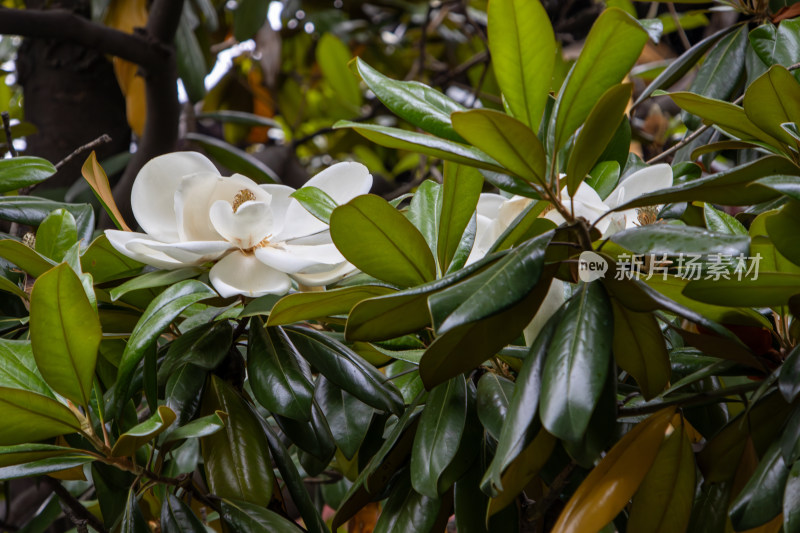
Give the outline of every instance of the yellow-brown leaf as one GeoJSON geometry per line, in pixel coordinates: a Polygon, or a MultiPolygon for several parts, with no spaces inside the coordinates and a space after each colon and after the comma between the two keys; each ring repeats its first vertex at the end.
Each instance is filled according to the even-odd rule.
{"type": "Polygon", "coordinates": [[[126,224],[114,200],[111,190],[107,175],[98,162],[94,151],[93,150],[85,162],[81,171],[83,176],[87,181],[111,218],[114,223],[120,230],[131,231],[130,227],[126,224]]]}

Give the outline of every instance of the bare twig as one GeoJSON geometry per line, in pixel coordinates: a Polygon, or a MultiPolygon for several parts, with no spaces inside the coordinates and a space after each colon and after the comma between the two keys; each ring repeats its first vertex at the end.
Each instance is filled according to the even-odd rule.
{"type": "Polygon", "coordinates": [[[81,153],[94,148],[100,145],[108,143],[112,140],[110,136],[106,134],[104,134],[99,137],[79,147],[56,164],[55,166],[57,170],[81,153]]]}
{"type": "Polygon", "coordinates": [[[91,527],[100,533],[106,533],[106,530],[102,522],[95,516],[76,498],[70,494],[68,490],[62,486],[60,482],[47,476],[43,476],[42,480],[59,498],[69,512],[66,513],[79,530],[77,531],[89,531],[85,529],[87,525],[91,527]],[[81,530],[81,523],[83,526],[84,530],[81,530]]]}
{"type": "Polygon", "coordinates": [[[667,5],[671,16],[674,22],[681,41],[685,49],[687,50],[691,48],[691,44],[682,26],[681,27],[679,16],[675,7],[673,3],[669,2],[667,5]]]}
{"type": "Polygon", "coordinates": [[[13,138],[11,130],[9,113],[5,110],[2,114],[2,120],[6,138],[6,145],[8,146],[8,150],[12,157],[17,157],[17,152],[13,145],[13,138]]]}

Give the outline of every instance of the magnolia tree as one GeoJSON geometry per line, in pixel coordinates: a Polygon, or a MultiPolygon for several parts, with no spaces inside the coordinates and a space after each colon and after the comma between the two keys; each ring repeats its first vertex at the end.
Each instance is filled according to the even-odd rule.
{"type": "MultiPolygon", "coordinates": [[[[5,219],[38,228],[23,240],[0,240],[7,317],[2,322],[0,373],[0,480],[39,476],[55,492],[24,531],[41,531],[64,510],[79,531],[245,532],[310,531],[442,532],[452,520],[458,532],[556,531],[561,532],[800,531],[800,328],[800,133],[800,86],[793,72],[800,22],[733,25],[699,42],[659,72],[632,104],[633,85],[625,80],[648,40],[658,40],[662,24],[613,7],[601,13],[564,80],[553,75],[558,51],[548,16],[538,0],[491,0],[488,9],[488,42],[505,111],[466,107],[422,83],[392,80],[356,58],[351,69],[388,109],[415,128],[339,121],[377,144],[442,160],[441,177],[391,201],[370,194],[371,173],[358,161],[333,164],[297,189],[236,174],[225,177],[199,152],[175,152],[149,160],[134,180],[130,205],[141,232],[131,231],[114,203],[105,173],[92,154],[82,171],[117,229],[96,233],[91,207],[26,196],[2,196],[0,212],[5,219]],[[690,129],[674,147],[647,164],[631,153],[630,109],[698,67],[689,91],[669,93],[690,129]]],[[[40,182],[56,171],[46,160],[20,156],[0,161],[0,184],[6,193],[40,182]]],[[[765,4],[723,3],[760,23],[768,12],[765,4]]]]}

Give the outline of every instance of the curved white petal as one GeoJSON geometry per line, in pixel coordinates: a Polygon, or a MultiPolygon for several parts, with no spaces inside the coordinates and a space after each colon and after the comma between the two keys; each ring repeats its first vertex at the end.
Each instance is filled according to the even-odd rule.
{"type": "Polygon", "coordinates": [[[317,272],[324,270],[326,266],[342,263],[345,259],[333,244],[311,245],[301,245],[281,243],[276,245],[269,245],[255,250],[254,254],[262,262],[280,271],[292,274],[300,272],[317,272]]]}
{"type": "Polygon", "coordinates": [[[294,273],[289,275],[300,284],[310,287],[324,286],[338,281],[357,269],[349,262],[344,262],[330,269],[321,272],[313,273],[294,273]]]}
{"type": "Polygon", "coordinates": [[[527,347],[531,346],[547,322],[558,310],[563,305],[566,300],[565,293],[565,283],[557,279],[553,279],[545,297],[531,322],[526,326],[523,332],[527,347]]]}
{"type": "Polygon", "coordinates": [[[142,248],[137,246],[136,243],[141,242],[153,243],[158,241],[153,241],[149,235],[143,233],[113,230],[106,230],[105,233],[111,245],[120,253],[132,259],[148,265],[163,269],[173,269],[185,266],[185,264],[157,250],[147,247],[142,248]],[[133,246],[129,248],[130,242],[134,242],[133,246]]]}
{"type": "Polygon", "coordinates": [[[638,170],[619,183],[606,200],[606,204],[613,209],[626,202],[643,195],[654,191],[672,186],[673,180],[673,176],[671,168],[668,164],[657,164],[638,170]],[[624,188],[624,193],[619,195],[614,194],[619,188],[624,188]]]}
{"type": "Polygon", "coordinates": [[[256,297],[268,294],[286,294],[291,287],[291,280],[285,273],[277,271],[259,261],[252,255],[234,251],[216,263],[209,272],[209,278],[213,286],[222,297],[241,295],[256,297]]]}
{"type": "MultiPolygon", "coordinates": [[[[372,178],[367,168],[360,163],[348,162],[342,162],[328,168],[311,178],[304,186],[312,186],[320,189],[327,194],[339,205],[343,204],[357,196],[369,192],[372,184],[372,178]]],[[[291,199],[287,207],[283,231],[277,237],[281,240],[289,240],[323,231],[329,226],[313,216],[296,200],[291,199]]]]}
{"type": "Polygon", "coordinates": [[[511,224],[530,203],[532,199],[520,196],[514,196],[502,204],[498,213],[497,220],[500,230],[497,237],[508,228],[511,224]]]}
{"type": "Polygon", "coordinates": [[[367,167],[360,163],[354,162],[340,162],[329,167],[312,177],[304,186],[312,186],[322,190],[327,194],[338,204],[343,204],[357,196],[368,193],[372,185],[372,178],[367,167]]]}
{"type": "Polygon", "coordinates": [[[173,242],[179,239],[174,206],[174,193],[179,187],[184,176],[202,172],[216,172],[214,165],[204,156],[195,152],[176,152],[157,157],[146,163],[139,172],[132,187],[131,198],[132,211],[138,223],[144,231],[156,239],[168,242],[173,242]]]}
{"type": "Polygon", "coordinates": [[[227,240],[241,249],[248,249],[254,247],[271,234],[273,215],[269,205],[262,202],[253,201],[242,203],[235,212],[231,203],[224,200],[218,200],[210,207],[209,218],[216,231],[227,240]]]}
{"type": "Polygon", "coordinates": [[[294,193],[295,189],[286,185],[276,184],[263,184],[258,186],[271,196],[270,205],[272,212],[273,219],[272,224],[272,234],[275,239],[280,240],[286,240],[279,236],[283,230],[287,216],[287,210],[291,202],[295,201],[289,196],[294,193]]]}
{"type": "Polygon", "coordinates": [[[155,251],[183,264],[184,266],[197,265],[216,260],[226,252],[234,248],[232,244],[226,241],[192,241],[173,243],[166,243],[145,239],[132,240],[127,244],[127,248],[139,253],[148,253],[148,251],[155,251]]]}
{"type": "Polygon", "coordinates": [[[476,230],[474,243],[467,260],[465,266],[469,265],[482,258],[486,255],[496,239],[494,236],[494,229],[495,221],[484,215],[477,214],[476,221],[476,230]]]}
{"type": "Polygon", "coordinates": [[[477,214],[493,219],[497,218],[501,208],[506,201],[506,198],[498,194],[492,193],[481,193],[479,199],[477,206],[477,214]]]}

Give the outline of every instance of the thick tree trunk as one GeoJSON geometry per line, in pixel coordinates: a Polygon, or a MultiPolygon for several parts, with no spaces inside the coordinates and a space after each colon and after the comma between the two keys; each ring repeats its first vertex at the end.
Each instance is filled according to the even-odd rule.
{"type": "MultiPolygon", "coordinates": [[[[26,117],[39,131],[27,138],[27,154],[39,156],[56,163],[76,149],[105,133],[111,137],[112,141],[96,149],[99,159],[129,150],[131,135],[125,115],[125,101],[120,91],[110,62],[102,53],[68,41],[37,38],[26,38],[19,51],[17,63],[20,83],[23,87],[26,117]]],[[[77,157],[59,169],[57,174],[41,186],[48,188],[67,187],[80,178],[80,168],[86,157],[77,157]]],[[[28,0],[27,9],[54,8],[68,9],[88,18],[90,2],[78,0],[28,0]]]]}

